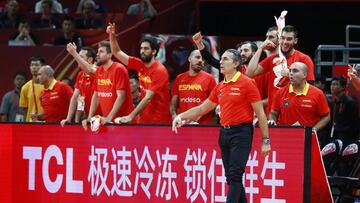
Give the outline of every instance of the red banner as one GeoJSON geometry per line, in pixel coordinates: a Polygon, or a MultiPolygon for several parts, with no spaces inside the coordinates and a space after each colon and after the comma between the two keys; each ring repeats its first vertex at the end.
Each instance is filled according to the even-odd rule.
{"type": "MultiPolygon", "coordinates": [[[[11,125],[12,129],[6,131],[7,137],[12,136],[12,176],[0,182],[6,183],[4,187],[11,187],[12,202],[125,202],[129,203],[136,202],[226,202],[226,185],[219,147],[217,143],[219,131],[219,127],[183,127],[178,134],[172,133],[170,126],[105,126],[100,133],[85,132],[80,126],[67,126],[63,128],[57,125],[30,124],[26,125],[11,125]]],[[[262,156],[260,148],[261,138],[259,129],[255,129],[253,148],[249,158],[243,180],[249,203],[256,202],[302,202],[303,198],[304,166],[304,128],[271,128],[270,132],[272,152],[267,156],[262,156]]]]}

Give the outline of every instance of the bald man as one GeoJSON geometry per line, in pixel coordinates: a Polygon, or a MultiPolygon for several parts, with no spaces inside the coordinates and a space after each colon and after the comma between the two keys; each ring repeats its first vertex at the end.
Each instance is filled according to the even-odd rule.
{"type": "Polygon", "coordinates": [[[290,84],[278,90],[274,96],[277,99],[273,101],[273,106],[272,104],[269,120],[269,124],[274,125],[291,125],[312,126],[314,131],[322,129],[330,120],[330,110],[324,93],[319,89],[307,83],[306,79],[308,75],[308,68],[306,64],[299,62],[295,62],[290,67],[289,74],[290,84]]]}
{"type": "MultiPolygon", "coordinates": [[[[189,69],[188,71],[178,75],[175,80],[172,87],[172,96],[170,106],[170,113],[173,119],[180,113],[184,112],[191,108],[199,105],[207,99],[210,94],[212,89],[216,86],[216,82],[213,76],[202,70],[204,65],[204,62],[201,54],[199,50],[193,50],[190,55],[188,59],[189,63],[189,69]]],[[[211,112],[194,121],[200,124],[212,124],[212,112],[211,112]]]]}
{"type": "Polygon", "coordinates": [[[44,109],[44,114],[31,114],[31,118],[36,121],[36,120],[48,122],[60,122],[61,120],[66,118],[69,104],[73,91],[68,85],[62,82],[55,80],[54,75],[54,71],[49,65],[45,65],[40,68],[38,76],[40,83],[44,86],[44,90],[40,94],[40,102],[44,109]]]}

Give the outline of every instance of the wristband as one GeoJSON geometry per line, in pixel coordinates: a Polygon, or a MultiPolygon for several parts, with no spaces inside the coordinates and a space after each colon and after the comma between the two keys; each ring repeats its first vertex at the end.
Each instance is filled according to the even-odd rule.
{"type": "Polygon", "coordinates": [[[266,138],[263,138],[262,142],[263,140],[263,144],[270,145],[270,140],[267,136],[266,138]]]}

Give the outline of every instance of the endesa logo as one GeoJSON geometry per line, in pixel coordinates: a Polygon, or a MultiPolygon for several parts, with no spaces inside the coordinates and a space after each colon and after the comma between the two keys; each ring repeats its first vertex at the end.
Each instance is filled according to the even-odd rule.
{"type": "Polygon", "coordinates": [[[112,97],[112,93],[110,92],[98,92],[98,96],[101,97],[112,97]]]}
{"type": "Polygon", "coordinates": [[[181,98],[180,101],[186,103],[200,103],[201,102],[200,98],[192,98],[189,97],[185,98],[181,98]]]}

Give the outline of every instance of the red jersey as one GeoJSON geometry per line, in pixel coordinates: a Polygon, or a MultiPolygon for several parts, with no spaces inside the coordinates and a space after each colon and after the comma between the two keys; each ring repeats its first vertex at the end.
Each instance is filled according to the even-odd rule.
{"type": "Polygon", "coordinates": [[[89,112],[92,96],[94,91],[93,87],[93,83],[95,78],[95,75],[93,74],[88,74],[83,71],[81,71],[77,74],[76,81],[74,87],[75,88],[79,90],[80,96],[83,96],[85,99],[85,111],[88,116],[89,112]]]}
{"type": "MultiPolygon", "coordinates": [[[[265,76],[263,75],[258,75],[254,77],[254,80],[259,91],[262,99],[266,98],[267,96],[267,85],[265,88],[265,76]]],[[[246,75],[246,71],[247,67],[244,63],[241,67],[241,71],[240,72],[245,75],[246,75]]]]}
{"type": "Polygon", "coordinates": [[[59,122],[67,117],[68,108],[73,92],[73,91],[70,86],[62,82],[53,79],[51,83],[48,88],[43,90],[40,94],[40,101],[42,106],[44,110],[44,118],[46,122],[59,122]]]}
{"type": "Polygon", "coordinates": [[[125,67],[121,64],[114,61],[106,71],[103,66],[98,67],[95,74],[95,83],[94,88],[98,95],[100,107],[102,112],[103,116],[107,116],[110,113],[117,98],[116,90],[125,90],[125,99],[121,106],[121,107],[113,119],[122,116],[126,116],[132,112],[134,108],[132,101],[132,96],[130,88],[129,77],[128,72],[125,67]]]}
{"type": "MultiPolygon", "coordinates": [[[[178,95],[179,103],[177,111],[178,114],[184,112],[189,109],[199,105],[205,101],[208,97],[216,85],[216,81],[212,75],[201,70],[196,76],[190,76],[188,72],[183,73],[178,75],[175,80],[172,87],[172,95],[178,95]]],[[[212,124],[212,112],[209,113],[201,117],[197,122],[200,124],[212,124]]]]}
{"type": "MultiPolygon", "coordinates": [[[[167,124],[171,123],[171,116],[169,111],[170,105],[169,79],[168,73],[166,69],[160,62],[156,60],[150,67],[146,67],[144,63],[139,59],[135,57],[129,57],[128,68],[131,69],[135,69],[138,73],[139,82],[142,89],[154,91],[155,95],[142,111],[140,115],[140,123],[150,123],[167,124]]],[[[141,94],[141,100],[144,96],[144,94],[141,94]]]]}
{"type": "Polygon", "coordinates": [[[232,79],[227,82],[223,81],[216,86],[209,96],[209,100],[220,105],[220,122],[222,126],[229,125],[235,125],[245,123],[249,123],[253,121],[254,112],[251,104],[257,102],[261,100],[260,94],[256,87],[256,85],[254,81],[243,74],[237,72],[232,79]]]}
{"type": "Polygon", "coordinates": [[[313,127],[320,119],[320,117],[324,116],[330,112],[326,98],[323,92],[319,89],[311,85],[307,84],[304,89],[299,95],[294,93],[292,85],[289,84],[277,91],[274,98],[278,98],[274,101],[271,109],[279,113],[279,117],[277,123],[280,125],[292,125],[297,122],[303,126],[309,126],[313,127]]]}
{"type": "MultiPolygon", "coordinates": [[[[276,77],[276,76],[273,71],[273,68],[277,65],[275,64],[274,63],[274,59],[279,57],[279,54],[269,56],[262,61],[260,63],[265,73],[269,72],[268,80],[267,84],[268,86],[267,90],[268,100],[268,108],[270,109],[272,105],[274,95],[278,89],[277,87],[274,87],[274,83],[273,83],[276,77]]],[[[315,80],[314,69],[314,65],[310,57],[307,55],[297,50],[295,50],[293,54],[285,56],[287,61],[287,66],[289,67],[295,62],[301,62],[307,65],[308,69],[308,73],[307,80],[315,80]]],[[[285,77],[285,85],[289,83],[289,79],[285,77]]]]}

